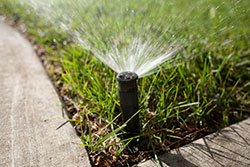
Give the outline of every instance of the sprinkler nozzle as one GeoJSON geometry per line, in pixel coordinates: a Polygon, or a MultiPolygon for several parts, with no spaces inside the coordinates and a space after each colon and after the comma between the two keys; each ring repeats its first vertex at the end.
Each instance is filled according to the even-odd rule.
{"type": "Polygon", "coordinates": [[[139,123],[139,117],[137,113],[131,120],[132,115],[133,116],[138,110],[138,104],[137,85],[138,74],[131,72],[122,72],[117,75],[117,79],[119,83],[120,104],[121,106],[123,123],[130,119],[131,119],[130,121],[128,122],[126,128],[125,126],[125,130],[128,134],[127,137],[132,137],[138,134],[139,132],[138,121],[139,123]]]}

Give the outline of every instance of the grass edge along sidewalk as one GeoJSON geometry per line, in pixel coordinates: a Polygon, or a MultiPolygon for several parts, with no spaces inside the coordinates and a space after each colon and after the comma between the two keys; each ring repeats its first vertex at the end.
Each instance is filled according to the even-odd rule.
{"type": "MultiPolygon", "coordinates": [[[[220,166],[237,166],[246,167],[250,166],[250,157],[249,159],[250,151],[250,118],[232,125],[221,130],[204,137],[193,142],[180,148],[173,150],[169,153],[164,153],[159,156],[159,162],[161,162],[164,167],[168,166],[173,167],[194,167],[199,166],[203,167],[220,166]]],[[[156,161],[152,160],[147,161],[139,164],[138,167],[151,167],[157,165],[156,161]]]]}

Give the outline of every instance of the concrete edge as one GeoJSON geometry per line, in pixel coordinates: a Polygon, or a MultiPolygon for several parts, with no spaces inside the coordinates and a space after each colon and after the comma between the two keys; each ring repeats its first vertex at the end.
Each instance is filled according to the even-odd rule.
{"type": "Polygon", "coordinates": [[[196,167],[198,166],[203,167],[220,166],[235,167],[233,166],[249,167],[250,165],[250,118],[222,129],[216,132],[195,141],[180,148],[172,150],[168,153],[164,153],[159,156],[159,160],[160,164],[153,159],[144,162],[137,165],[139,167],[151,167],[155,166],[172,167],[196,167]]]}
{"type": "Polygon", "coordinates": [[[91,167],[90,162],[85,147],[73,143],[81,143],[80,139],[70,124],[67,124],[58,130],[55,129],[64,122],[62,119],[62,104],[59,99],[58,95],[46,73],[38,57],[34,52],[29,42],[25,39],[14,29],[4,24],[0,23],[0,76],[1,80],[0,85],[0,132],[0,166],[70,166],[91,167]]]}

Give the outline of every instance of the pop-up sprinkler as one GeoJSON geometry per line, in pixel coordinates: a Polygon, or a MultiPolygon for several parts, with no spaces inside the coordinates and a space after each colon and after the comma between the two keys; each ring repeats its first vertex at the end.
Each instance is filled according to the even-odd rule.
{"type": "Polygon", "coordinates": [[[122,72],[117,75],[117,79],[119,83],[120,104],[121,106],[123,123],[131,119],[127,124],[126,128],[125,126],[125,130],[128,134],[127,137],[132,137],[136,135],[138,135],[139,131],[138,122],[139,124],[139,117],[137,113],[135,116],[134,114],[138,111],[138,104],[137,85],[138,74],[131,72],[122,72]]]}

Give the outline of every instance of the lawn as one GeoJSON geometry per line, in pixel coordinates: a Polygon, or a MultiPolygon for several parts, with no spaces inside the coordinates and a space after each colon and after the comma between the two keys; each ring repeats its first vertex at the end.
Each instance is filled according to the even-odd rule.
{"type": "Polygon", "coordinates": [[[80,0],[61,2],[57,0],[50,1],[14,0],[1,0],[0,5],[0,14],[13,25],[18,27],[30,39],[65,103],[65,108],[71,117],[69,121],[73,122],[75,128],[81,135],[82,143],[78,143],[87,147],[93,166],[117,165],[128,166],[151,156],[157,157],[157,153],[179,147],[205,135],[244,119],[250,115],[250,50],[249,46],[250,20],[249,1],[245,0],[220,1],[212,0],[181,1],[168,0],[164,1],[146,0],[110,1],[106,0],[94,1],[88,1],[80,0]],[[131,142],[132,138],[125,139],[121,137],[125,132],[124,128],[127,124],[122,124],[118,88],[116,77],[117,73],[124,71],[129,67],[138,73],[139,118],[140,135],[133,137],[140,140],[139,150],[132,153],[126,149],[126,145],[131,142]],[[166,62],[155,68],[148,68],[155,59],[162,57],[162,52],[175,51],[173,57],[164,59],[166,62]],[[138,56],[139,51],[145,54],[138,56]],[[139,50],[145,46],[146,49],[139,50]]]}

